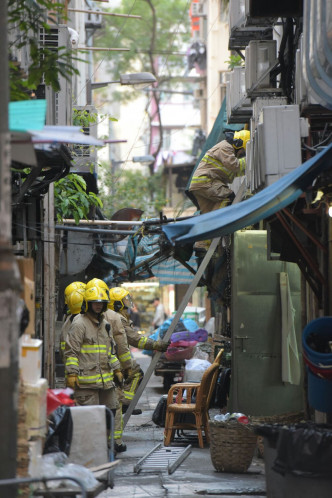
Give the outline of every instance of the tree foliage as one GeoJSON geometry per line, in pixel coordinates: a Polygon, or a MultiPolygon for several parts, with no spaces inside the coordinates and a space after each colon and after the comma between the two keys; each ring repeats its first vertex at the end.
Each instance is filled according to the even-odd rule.
{"type": "Polygon", "coordinates": [[[72,51],[64,46],[59,47],[53,46],[51,48],[39,43],[39,35],[41,28],[47,33],[51,29],[50,24],[54,26],[65,20],[64,4],[50,0],[8,0],[8,26],[9,34],[14,33],[19,29],[19,36],[9,44],[9,66],[11,101],[30,99],[31,90],[35,90],[42,81],[51,86],[54,91],[60,91],[59,75],[68,79],[79,71],[72,65],[72,61],[77,59],[72,56],[72,51]],[[29,66],[26,74],[19,66],[15,58],[15,50],[27,47],[29,54],[29,66]]]}
{"type": "Polygon", "coordinates": [[[122,208],[134,207],[142,210],[147,215],[152,216],[157,215],[165,205],[166,201],[162,177],[161,173],[157,173],[152,176],[147,175],[139,171],[124,170],[119,173],[107,175],[103,182],[105,189],[104,193],[99,193],[103,203],[103,212],[106,216],[110,217],[118,210],[122,208]]]}
{"type": "MultiPolygon", "coordinates": [[[[165,82],[169,81],[171,77],[182,75],[186,66],[186,57],[172,54],[178,52],[183,53],[190,38],[189,21],[189,5],[188,0],[142,0],[134,3],[130,0],[123,0],[119,8],[112,8],[112,12],[123,14],[140,15],[142,19],[128,19],[113,17],[109,17],[105,22],[104,28],[96,34],[96,41],[99,46],[129,48],[129,52],[120,52],[102,55],[111,59],[111,71],[117,78],[118,74],[145,71],[151,72],[157,76],[159,86],[165,82]]],[[[135,98],[137,94],[132,90],[125,92],[121,92],[121,99],[135,98]]]]}
{"type": "Polygon", "coordinates": [[[103,206],[102,202],[95,193],[86,191],[86,182],[81,176],[72,173],[54,183],[54,198],[57,220],[61,222],[63,218],[74,218],[77,225],[80,219],[88,219],[89,212],[92,206],[101,207],[103,206]]]}

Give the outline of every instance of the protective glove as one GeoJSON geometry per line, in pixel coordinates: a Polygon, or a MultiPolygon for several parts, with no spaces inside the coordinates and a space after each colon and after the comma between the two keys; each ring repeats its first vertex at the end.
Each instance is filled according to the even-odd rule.
{"type": "Polygon", "coordinates": [[[153,345],[153,349],[156,351],[165,352],[167,349],[170,343],[165,341],[160,340],[156,340],[153,345]]]}
{"type": "Polygon", "coordinates": [[[74,390],[78,388],[79,386],[78,376],[75,374],[69,374],[66,379],[66,383],[67,387],[68,387],[74,390]]]}
{"type": "Polygon", "coordinates": [[[121,371],[122,370],[114,370],[114,381],[116,385],[120,388],[124,387],[123,386],[123,375],[121,371]]]}
{"type": "Polygon", "coordinates": [[[124,370],[124,379],[127,380],[132,378],[134,374],[133,375],[133,371],[131,367],[130,367],[124,370]]]}

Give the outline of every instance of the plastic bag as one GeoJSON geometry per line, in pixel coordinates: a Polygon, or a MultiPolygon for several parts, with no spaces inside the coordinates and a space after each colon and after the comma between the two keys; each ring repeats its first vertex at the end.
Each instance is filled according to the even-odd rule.
{"type": "Polygon", "coordinates": [[[69,407],[64,406],[60,406],[53,411],[50,416],[50,420],[43,453],[46,454],[46,453],[63,452],[67,455],[69,455],[71,442],[72,438],[73,428],[73,424],[69,407]]]}
{"type": "MultiPolygon", "coordinates": [[[[59,473],[60,476],[70,476],[79,479],[85,487],[85,488],[90,489],[96,486],[98,483],[92,471],[85,467],[84,466],[72,463],[70,463],[62,467],[59,473]]],[[[75,489],[79,487],[74,481],[65,480],[61,483],[66,487],[75,489]]]]}
{"type": "Polygon", "coordinates": [[[193,355],[193,359],[197,359],[201,360],[208,361],[209,355],[209,354],[201,349],[199,348],[201,347],[195,347],[195,350],[193,355]]]}
{"type": "Polygon", "coordinates": [[[277,443],[277,456],[272,469],[283,475],[288,472],[294,475],[299,475],[307,477],[322,477],[331,478],[332,458],[332,427],[323,425],[309,424],[299,424],[291,426],[279,426],[279,435],[277,443]]]}
{"type": "Polygon", "coordinates": [[[152,420],[157,426],[161,427],[165,427],[166,412],[167,404],[167,395],[162,395],[152,415],[152,420]]]}
{"type": "Polygon", "coordinates": [[[209,361],[196,358],[191,358],[193,359],[185,360],[186,367],[185,365],[185,369],[188,370],[196,370],[205,371],[211,364],[209,361]]]}
{"type": "MultiPolygon", "coordinates": [[[[42,456],[40,464],[40,476],[52,478],[53,477],[66,477],[70,476],[76,478],[81,481],[85,488],[90,489],[96,486],[98,483],[92,471],[84,467],[84,466],[72,463],[67,464],[67,457],[65,453],[61,452],[57,452],[55,453],[50,453],[42,456]]],[[[48,481],[48,486],[53,489],[61,487],[67,487],[65,488],[76,489],[80,486],[72,480],[62,480],[48,481]]]]}

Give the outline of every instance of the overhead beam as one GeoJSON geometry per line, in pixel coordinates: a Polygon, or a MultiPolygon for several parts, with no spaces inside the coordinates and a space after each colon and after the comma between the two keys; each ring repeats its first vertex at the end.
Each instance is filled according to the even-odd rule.
{"type": "Polygon", "coordinates": [[[77,12],[81,13],[94,14],[106,16],[121,17],[128,18],[132,18],[141,19],[142,17],[138,15],[122,14],[112,13],[101,11],[97,11],[80,9],[68,8],[68,12],[77,12]]]}

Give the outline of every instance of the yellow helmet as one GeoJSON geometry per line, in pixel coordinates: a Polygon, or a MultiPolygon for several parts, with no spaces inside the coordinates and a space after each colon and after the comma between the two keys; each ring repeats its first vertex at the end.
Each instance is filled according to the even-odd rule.
{"type": "Polygon", "coordinates": [[[244,148],[245,150],[247,142],[250,140],[250,131],[246,130],[235,131],[233,138],[233,147],[236,149],[244,148]]]}
{"type": "Polygon", "coordinates": [[[133,302],[131,297],[129,293],[126,289],[120,287],[110,288],[110,301],[108,307],[113,310],[116,311],[120,311],[126,308],[130,308],[133,306],[133,302]]]}
{"type": "Polygon", "coordinates": [[[84,292],[86,292],[82,289],[76,289],[78,290],[74,290],[71,294],[67,296],[66,301],[67,306],[68,306],[71,315],[77,314],[81,312],[84,296],[84,292]]]}
{"type": "Polygon", "coordinates": [[[96,286],[104,289],[108,291],[109,291],[109,288],[107,284],[102,280],[98,278],[92,278],[86,285],[86,289],[89,289],[90,287],[94,287],[96,286]]]}
{"type": "Polygon", "coordinates": [[[107,308],[107,304],[109,303],[109,294],[107,290],[100,287],[94,286],[87,289],[85,291],[84,296],[84,300],[85,304],[83,308],[85,313],[89,308],[89,303],[97,302],[98,303],[104,303],[105,305],[103,310],[104,312],[107,308]]]}
{"type": "Polygon", "coordinates": [[[65,303],[68,304],[67,302],[67,298],[73,291],[77,290],[81,290],[84,292],[86,288],[86,284],[82,282],[78,281],[74,281],[76,282],[73,282],[66,287],[64,292],[65,296],[65,303]]]}

